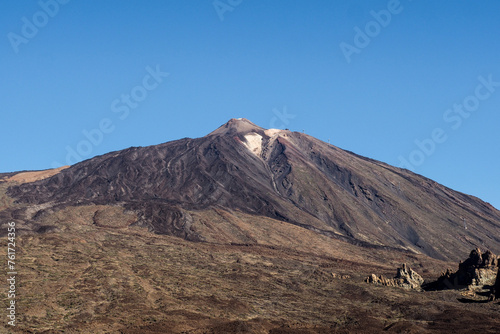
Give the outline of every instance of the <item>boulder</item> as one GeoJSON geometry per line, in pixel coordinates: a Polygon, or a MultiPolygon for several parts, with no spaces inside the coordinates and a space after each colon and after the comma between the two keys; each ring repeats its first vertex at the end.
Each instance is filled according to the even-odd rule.
{"type": "Polygon", "coordinates": [[[495,256],[490,250],[486,251],[482,257],[483,260],[482,265],[483,267],[490,268],[496,268],[498,265],[498,261],[497,256],[495,256]]]}
{"type": "Polygon", "coordinates": [[[397,274],[394,280],[398,282],[398,286],[404,287],[410,289],[420,289],[422,284],[423,284],[424,280],[420,275],[405,264],[403,264],[401,268],[398,268],[397,274]]]}
{"type": "Polygon", "coordinates": [[[495,283],[497,276],[497,270],[496,270],[489,268],[480,268],[475,271],[472,284],[471,285],[480,287],[483,286],[493,286],[495,283]]]}

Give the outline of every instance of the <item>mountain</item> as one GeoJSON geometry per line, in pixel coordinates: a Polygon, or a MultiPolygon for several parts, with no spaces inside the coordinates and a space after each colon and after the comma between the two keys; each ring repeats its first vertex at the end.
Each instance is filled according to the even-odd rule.
{"type": "MultiPolygon", "coordinates": [[[[406,268],[419,286],[431,288],[439,277],[454,278],[465,267],[458,260],[487,249],[499,254],[500,214],[498,210],[476,198],[452,190],[414,173],[348,152],[304,134],[286,130],[264,129],[244,119],[233,119],[206,136],[194,139],[186,138],[150,147],[135,147],[102,155],[62,169],[0,174],[0,234],[10,236],[0,238],[0,247],[10,259],[9,290],[0,303],[17,322],[15,328],[4,322],[5,333],[253,333],[266,334],[289,333],[467,333],[471,332],[496,333],[500,324],[497,301],[492,301],[492,290],[413,290],[366,283],[367,277],[392,277],[398,268],[406,268]]],[[[389,285],[405,286],[400,274],[389,285]]],[[[492,283],[494,268],[489,268],[488,283],[492,283]]],[[[484,278],[480,268],[471,277],[484,278]]]]}
{"type": "MultiPolygon", "coordinates": [[[[2,219],[18,219],[21,233],[57,231],[59,225],[50,216],[69,207],[111,206],[115,209],[96,211],[94,223],[113,220],[119,210],[124,215],[130,213],[132,218],[126,220],[126,225],[144,227],[158,234],[172,235],[192,241],[217,242],[240,244],[258,244],[264,241],[265,233],[259,237],[241,229],[241,221],[270,219],[337,240],[370,249],[385,249],[405,253],[428,255],[436,259],[457,261],[477,247],[500,253],[500,211],[477,198],[455,191],[417,174],[343,150],[303,133],[274,129],[264,129],[245,119],[232,119],[204,137],[194,139],[186,138],[150,147],[134,147],[92,158],[33,182],[10,185],[5,194],[19,204],[0,213],[2,219]]],[[[14,175],[3,175],[4,180],[14,175]]]]}

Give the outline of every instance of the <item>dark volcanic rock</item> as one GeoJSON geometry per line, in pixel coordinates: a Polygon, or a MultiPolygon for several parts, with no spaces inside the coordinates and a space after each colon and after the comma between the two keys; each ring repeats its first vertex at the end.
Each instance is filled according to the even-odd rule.
{"type": "Polygon", "coordinates": [[[187,138],[150,147],[135,147],[86,160],[43,180],[9,187],[8,195],[33,207],[21,217],[35,227],[37,214],[32,213],[34,207],[43,210],[51,206],[71,206],[89,204],[105,204],[120,205],[135,211],[141,218],[138,224],[159,233],[171,234],[193,240],[204,240],[191,227],[191,211],[220,208],[274,218],[336,238],[341,238],[360,245],[397,248],[401,250],[427,254],[436,258],[457,260],[467,254],[471,243],[478,245],[483,243],[495,252],[500,252],[500,212],[481,200],[452,190],[414,173],[348,152],[301,133],[284,130],[265,130],[244,119],[233,119],[205,137],[194,139],[187,138]],[[469,228],[464,230],[463,219],[467,220],[469,228]]]}
{"type": "Polygon", "coordinates": [[[497,279],[498,265],[498,257],[488,250],[483,254],[479,248],[472,250],[468,258],[463,262],[459,262],[459,269],[455,272],[449,269],[439,277],[435,286],[438,289],[456,289],[468,287],[472,287],[493,286],[497,279]]]}

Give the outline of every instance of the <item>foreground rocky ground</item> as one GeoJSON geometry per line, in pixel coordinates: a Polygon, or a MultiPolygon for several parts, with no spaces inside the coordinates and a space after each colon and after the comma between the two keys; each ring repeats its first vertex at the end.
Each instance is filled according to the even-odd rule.
{"type": "MultiPolygon", "coordinates": [[[[428,280],[436,279],[444,267],[457,265],[433,260],[427,257],[376,249],[358,249],[351,245],[330,243],[331,249],[317,240],[316,244],[305,247],[278,239],[284,237],[272,232],[269,237],[279,241],[275,244],[245,245],[188,242],[175,237],[155,235],[141,228],[120,228],[81,224],[89,213],[84,210],[73,214],[72,221],[61,222],[61,232],[20,236],[17,241],[19,278],[17,298],[18,325],[13,329],[3,323],[4,332],[24,333],[348,333],[386,332],[391,333],[473,333],[497,333],[500,325],[500,304],[466,298],[467,291],[450,290],[446,291],[421,292],[364,283],[371,271],[393,276],[395,267],[405,262],[418,270],[428,280]]],[[[2,292],[2,309],[6,308],[6,294],[2,292]]],[[[6,241],[2,238],[1,251],[6,250],[6,241]]]]}

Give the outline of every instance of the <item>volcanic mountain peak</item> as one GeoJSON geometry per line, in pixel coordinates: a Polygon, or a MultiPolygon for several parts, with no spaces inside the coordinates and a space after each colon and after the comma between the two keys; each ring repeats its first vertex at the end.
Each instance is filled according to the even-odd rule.
{"type": "Polygon", "coordinates": [[[258,157],[262,157],[262,153],[266,151],[274,142],[279,136],[286,136],[286,134],[291,132],[287,130],[275,129],[265,129],[256,125],[247,119],[243,118],[232,118],[226,123],[211,133],[206,137],[215,136],[229,136],[234,138],[238,138],[241,143],[252,153],[258,157]]]}
{"type": "Polygon", "coordinates": [[[241,134],[245,134],[251,132],[261,133],[265,130],[258,126],[247,119],[243,118],[231,118],[228,122],[221,126],[217,129],[210,133],[208,136],[214,135],[241,134]]]}
{"type": "MultiPolygon", "coordinates": [[[[138,217],[134,224],[162,234],[170,234],[192,240],[208,240],[219,238],[220,228],[232,226],[239,213],[251,215],[258,219],[273,219],[327,236],[370,247],[386,247],[426,254],[439,259],[454,259],[462,257],[473,247],[485,247],[500,253],[500,212],[476,198],[454,191],[416,174],[348,152],[302,133],[276,129],[265,130],[246,119],[232,119],[203,138],[177,140],[156,146],[132,148],[100,156],[81,162],[45,179],[22,184],[9,185],[5,194],[19,202],[33,205],[28,211],[3,211],[4,220],[16,218],[25,230],[40,231],[58,227],[53,224],[43,225],[43,217],[53,211],[84,205],[116,205],[138,217]],[[464,220],[469,228],[464,229],[464,220]]],[[[246,243],[254,237],[242,234],[235,229],[227,232],[227,238],[233,242],[246,243]]]]}

